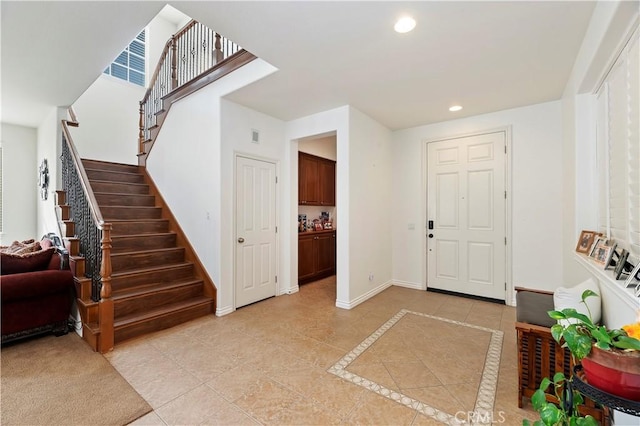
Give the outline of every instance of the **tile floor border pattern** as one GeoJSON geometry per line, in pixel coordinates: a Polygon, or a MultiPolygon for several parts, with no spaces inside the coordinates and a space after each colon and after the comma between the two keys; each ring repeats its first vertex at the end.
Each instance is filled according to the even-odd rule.
{"type": "Polygon", "coordinates": [[[438,421],[451,425],[462,425],[465,421],[428,405],[404,394],[387,388],[373,381],[347,371],[347,367],[391,328],[406,315],[410,314],[467,327],[491,333],[491,338],[485,359],[485,363],[473,412],[478,414],[477,419],[490,418],[494,407],[503,338],[502,331],[418,312],[402,309],[335,364],[329,368],[328,372],[350,382],[421,413],[438,421]]]}

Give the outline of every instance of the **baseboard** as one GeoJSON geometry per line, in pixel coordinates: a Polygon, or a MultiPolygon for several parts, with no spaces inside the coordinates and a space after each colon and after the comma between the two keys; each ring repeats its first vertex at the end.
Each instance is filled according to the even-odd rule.
{"type": "Polygon", "coordinates": [[[362,303],[393,285],[393,281],[390,280],[375,288],[370,290],[364,294],[348,302],[337,300],[335,306],[343,309],[351,309],[362,303]]]}
{"type": "Polygon", "coordinates": [[[402,287],[419,290],[426,290],[422,285],[421,283],[410,282],[397,280],[393,280],[393,285],[396,286],[402,287]]]}
{"type": "Polygon", "coordinates": [[[293,294],[299,292],[299,285],[293,285],[295,286],[286,289],[282,289],[279,294],[279,296],[282,295],[286,295],[293,294]]]}
{"type": "Polygon", "coordinates": [[[220,317],[221,316],[227,315],[235,311],[234,307],[228,306],[227,307],[223,307],[219,308],[216,309],[216,316],[220,317]]]}

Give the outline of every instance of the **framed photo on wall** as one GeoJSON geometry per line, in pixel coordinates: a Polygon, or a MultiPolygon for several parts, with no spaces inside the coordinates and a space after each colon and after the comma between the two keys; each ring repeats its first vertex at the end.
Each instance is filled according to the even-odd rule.
{"type": "Polygon", "coordinates": [[[576,248],[576,252],[584,254],[588,254],[590,249],[591,248],[595,238],[598,234],[596,232],[587,230],[583,230],[580,235],[576,248]]]}

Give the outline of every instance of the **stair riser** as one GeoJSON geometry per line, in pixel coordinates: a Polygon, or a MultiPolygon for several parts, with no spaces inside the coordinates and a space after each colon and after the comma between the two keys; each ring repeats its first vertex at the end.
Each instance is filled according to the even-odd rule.
{"type": "Polygon", "coordinates": [[[213,313],[214,309],[213,301],[209,303],[197,305],[188,309],[175,312],[159,317],[153,318],[149,320],[128,325],[124,327],[120,327],[116,326],[115,331],[115,343],[119,343],[125,340],[142,335],[172,327],[190,320],[213,313]]]}
{"type": "Polygon", "coordinates": [[[112,163],[83,159],[82,162],[85,169],[92,169],[101,170],[122,172],[131,173],[139,173],[139,167],[134,165],[120,164],[116,163],[112,163]]]}
{"type": "Polygon", "coordinates": [[[127,315],[145,311],[176,302],[184,301],[194,297],[202,296],[202,281],[191,285],[150,293],[144,295],[123,299],[115,300],[114,305],[116,321],[120,317],[127,315]]]}
{"type": "Polygon", "coordinates": [[[116,182],[135,183],[144,183],[144,177],[140,174],[125,173],[100,170],[87,169],[86,172],[89,180],[95,180],[116,182]]]}
{"type": "Polygon", "coordinates": [[[107,182],[92,182],[91,186],[94,192],[116,193],[125,194],[149,194],[149,189],[148,185],[131,184],[127,183],[107,182]]]}
{"type": "Polygon", "coordinates": [[[152,249],[167,248],[175,247],[176,238],[175,234],[168,234],[154,235],[152,234],[147,236],[125,237],[112,237],[112,254],[124,253],[124,252],[148,250],[152,249]]]}
{"type": "Polygon", "coordinates": [[[160,282],[168,282],[185,279],[193,277],[193,266],[189,264],[183,266],[157,271],[148,272],[133,274],[128,274],[120,276],[112,276],[112,282],[111,282],[113,291],[123,290],[132,288],[143,287],[160,282]]]}
{"type": "Polygon", "coordinates": [[[168,232],[169,227],[168,225],[168,221],[150,221],[146,222],[128,222],[124,223],[116,222],[112,222],[112,236],[153,233],[163,233],[168,232]]]}
{"type": "Polygon", "coordinates": [[[135,194],[116,194],[94,193],[99,206],[155,206],[155,197],[151,195],[135,194]]]}
{"type": "Polygon", "coordinates": [[[159,219],[161,216],[161,208],[151,207],[114,207],[102,206],[100,209],[106,222],[110,219],[118,220],[135,219],[159,219]]]}
{"type": "Polygon", "coordinates": [[[127,270],[145,268],[183,262],[184,260],[184,249],[178,248],[173,250],[160,252],[128,254],[124,255],[111,255],[112,270],[115,272],[123,272],[127,270]]]}

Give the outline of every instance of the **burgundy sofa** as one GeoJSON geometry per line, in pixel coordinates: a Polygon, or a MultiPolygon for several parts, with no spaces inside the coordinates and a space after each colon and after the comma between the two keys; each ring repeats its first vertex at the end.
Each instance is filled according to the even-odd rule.
{"type": "Polygon", "coordinates": [[[3,343],[38,334],[50,332],[60,335],[67,333],[70,311],[75,295],[74,278],[68,267],[66,250],[51,246],[43,240],[43,249],[34,252],[23,258],[0,252],[1,343],[3,343]]]}

